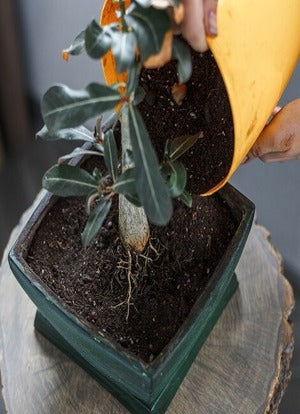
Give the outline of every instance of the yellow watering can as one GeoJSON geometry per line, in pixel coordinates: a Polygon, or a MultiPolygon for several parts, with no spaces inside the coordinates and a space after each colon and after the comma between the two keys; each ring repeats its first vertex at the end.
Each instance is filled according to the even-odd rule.
{"type": "MultiPolygon", "coordinates": [[[[300,0],[219,0],[217,13],[218,27],[218,36],[214,38],[207,37],[207,41],[221,72],[227,91],[232,111],[234,127],[234,150],[232,164],[227,176],[217,185],[204,195],[209,195],[215,192],[225,185],[240,165],[261,132],[281,96],[296,65],[300,54],[300,0]]],[[[116,74],[115,66],[112,56],[107,54],[102,61],[105,78],[108,83],[123,80],[121,76],[116,74]]],[[[101,23],[106,24],[115,21],[114,4],[111,0],[106,0],[101,17],[101,23]]]]}

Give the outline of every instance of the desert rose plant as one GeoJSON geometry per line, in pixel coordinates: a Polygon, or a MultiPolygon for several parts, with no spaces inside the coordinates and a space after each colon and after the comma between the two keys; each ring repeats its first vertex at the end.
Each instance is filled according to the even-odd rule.
{"type": "Polygon", "coordinates": [[[119,196],[119,228],[121,240],[127,249],[132,249],[138,254],[142,252],[147,244],[150,236],[148,220],[157,225],[166,225],[172,216],[172,198],[178,198],[191,207],[192,197],[186,190],[187,175],[185,167],[178,158],[194,144],[201,135],[179,137],[171,141],[167,137],[163,159],[159,160],[151,142],[143,120],[137,106],[144,98],[145,92],[139,85],[139,76],[143,67],[152,68],[161,66],[171,59],[176,59],[178,70],[178,83],[173,86],[173,98],[179,105],[185,93],[185,84],[191,75],[192,67],[190,49],[181,39],[173,35],[170,13],[170,5],[174,20],[182,17],[182,7],[178,0],[162,1],[134,0],[127,8],[123,0],[112,0],[111,5],[115,14],[115,22],[101,26],[94,20],[75,39],[72,45],[62,53],[67,61],[69,56],[78,55],[85,50],[90,57],[97,60],[107,55],[113,56],[121,81],[109,86],[92,82],[84,90],[73,90],[63,85],[56,85],[50,88],[43,97],[42,106],[42,113],[45,125],[37,136],[47,140],[63,139],[90,143],[89,147],[76,148],[73,152],[61,158],[57,164],[47,171],[43,179],[43,187],[58,196],[85,196],[88,219],[82,235],[83,246],[87,246],[101,228],[111,207],[113,197],[119,196]],[[103,174],[98,167],[91,173],[77,166],[68,165],[65,161],[79,155],[87,155],[103,157],[107,171],[103,174]],[[93,132],[82,126],[84,122],[112,110],[116,110],[103,129],[97,121],[97,126],[93,132]],[[121,142],[117,144],[114,131],[119,120],[121,124],[121,142]]]}

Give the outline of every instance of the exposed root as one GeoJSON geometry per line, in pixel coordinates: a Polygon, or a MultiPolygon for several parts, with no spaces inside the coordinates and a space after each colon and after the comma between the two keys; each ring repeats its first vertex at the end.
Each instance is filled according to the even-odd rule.
{"type": "Polygon", "coordinates": [[[131,277],[132,261],[132,257],[130,252],[129,250],[127,251],[128,257],[128,271],[127,275],[128,283],[127,304],[127,311],[126,318],[126,322],[128,322],[130,310],[130,303],[132,295],[132,288],[131,277]]]}
{"type": "Polygon", "coordinates": [[[158,258],[160,256],[159,252],[155,248],[151,242],[151,239],[149,242],[149,247],[153,252],[154,250],[154,252],[158,258]]]}
{"type": "Polygon", "coordinates": [[[132,255],[129,249],[127,250],[128,262],[123,261],[125,260],[120,260],[118,266],[117,264],[117,269],[124,270],[126,270],[127,274],[128,288],[127,294],[127,298],[119,304],[112,306],[113,309],[117,308],[125,304],[127,304],[126,322],[128,322],[130,311],[130,304],[132,296],[132,255]]]}
{"type": "Polygon", "coordinates": [[[115,280],[119,286],[123,285],[125,278],[127,281],[128,287],[126,299],[110,308],[114,309],[127,304],[126,322],[128,322],[130,314],[130,309],[135,289],[137,286],[139,281],[147,274],[149,265],[150,263],[155,262],[166,248],[156,239],[149,240],[148,245],[142,254],[139,254],[132,250],[128,249],[125,250],[126,256],[120,259],[116,267],[116,270],[114,276],[111,281],[111,289],[115,280]]]}

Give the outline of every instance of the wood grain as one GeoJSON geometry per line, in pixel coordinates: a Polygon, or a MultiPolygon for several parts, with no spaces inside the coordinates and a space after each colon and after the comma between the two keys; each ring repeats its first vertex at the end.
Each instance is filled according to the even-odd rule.
{"type": "MultiPolygon", "coordinates": [[[[237,270],[240,287],[228,306],[203,347],[167,411],[168,414],[274,414],[278,412],[278,406],[290,376],[289,367],[293,346],[292,330],[288,318],[294,305],[292,289],[282,273],[281,258],[268,240],[269,234],[262,226],[254,225],[237,270]]],[[[0,277],[0,364],[3,387],[2,391],[8,414],[48,414],[52,413],[77,414],[123,414],[128,413],[110,394],[33,329],[35,308],[19,286],[12,275],[6,259],[8,251],[31,211],[23,216],[20,224],[13,232],[4,255],[0,277]]]]}

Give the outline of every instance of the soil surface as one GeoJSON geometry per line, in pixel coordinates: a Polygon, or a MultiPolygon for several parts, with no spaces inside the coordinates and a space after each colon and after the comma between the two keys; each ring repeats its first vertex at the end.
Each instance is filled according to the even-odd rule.
{"type": "Polygon", "coordinates": [[[170,62],[161,69],[151,70],[142,70],[140,82],[146,92],[145,98],[139,106],[149,133],[157,151],[162,156],[164,145],[168,137],[170,139],[189,134],[190,136],[203,130],[204,136],[180,159],[188,170],[188,189],[193,193],[202,194],[217,185],[227,174],[231,165],[234,145],[232,116],[229,102],[223,80],[213,56],[209,51],[203,54],[192,51],[193,73],[187,84],[187,93],[181,105],[177,105],[172,96],[172,88],[178,81],[175,62],[170,62]]]}
{"type": "MultiPolygon", "coordinates": [[[[86,325],[95,333],[114,340],[146,362],[150,362],[160,353],[176,333],[188,315],[197,298],[204,292],[215,268],[224,252],[236,229],[237,223],[226,204],[221,201],[217,194],[209,198],[194,196],[191,210],[179,202],[174,204],[174,215],[168,226],[163,228],[151,226],[151,241],[145,252],[139,257],[125,250],[120,240],[118,232],[118,212],[116,199],[104,226],[91,244],[86,248],[82,247],[80,236],[87,219],[82,198],[59,199],[42,221],[29,250],[27,260],[33,270],[65,305],[86,325]],[[129,284],[131,285],[130,301],[128,300],[129,284]]],[[[180,107],[174,102],[171,92],[172,86],[177,82],[176,65],[172,62],[160,70],[142,70],[141,81],[147,93],[145,100],[139,106],[156,149],[161,156],[166,139],[203,131],[204,136],[182,159],[189,172],[189,191],[197,194],[205,192],[224,178],[231,164],[233,145],[233,132],[230,108],[223,82],[213,58],[209,52],[204,54],[193,53],[194,72],[187,86],[187,93],[180,107]]],[[[86,163],[87,170],[92,170],[96,161],[91,160],[86,163]]]]}
{"type": "MultiPolygon", "coordinates": [[[[237,223],[230,210],[218,195],[205,198],[194,196],[192,209],[179,202],[175,203],[173,218],[167,227],[151,227],[151,242],[141,257],[137,257],[134,253],[128,254],[121,243],[118,232],[118,212],[116,199],[104,226],[91,244],[86,248],[82,248],[81,237],[87,218],[84,208],[84,199],[77,197],[59,199],[46,215],[36,233],[30,247],[27,258],[28,263],[36,274],[47,286],[77,317],[95,333],[113,339],[125,348],[147,362],[151,362],[163,349],[176,333],[188,315],[197,298],[204,292],[208,282],[236,229],[237,223]],[[131,263],[132,294],[128,307],[128,270],[131,263]],[[125,320],[129,309],[129,319],[125,320]]],[[[95,165],[95,160],[89,160],[86,168],[91,171],[95,165]]]]}

